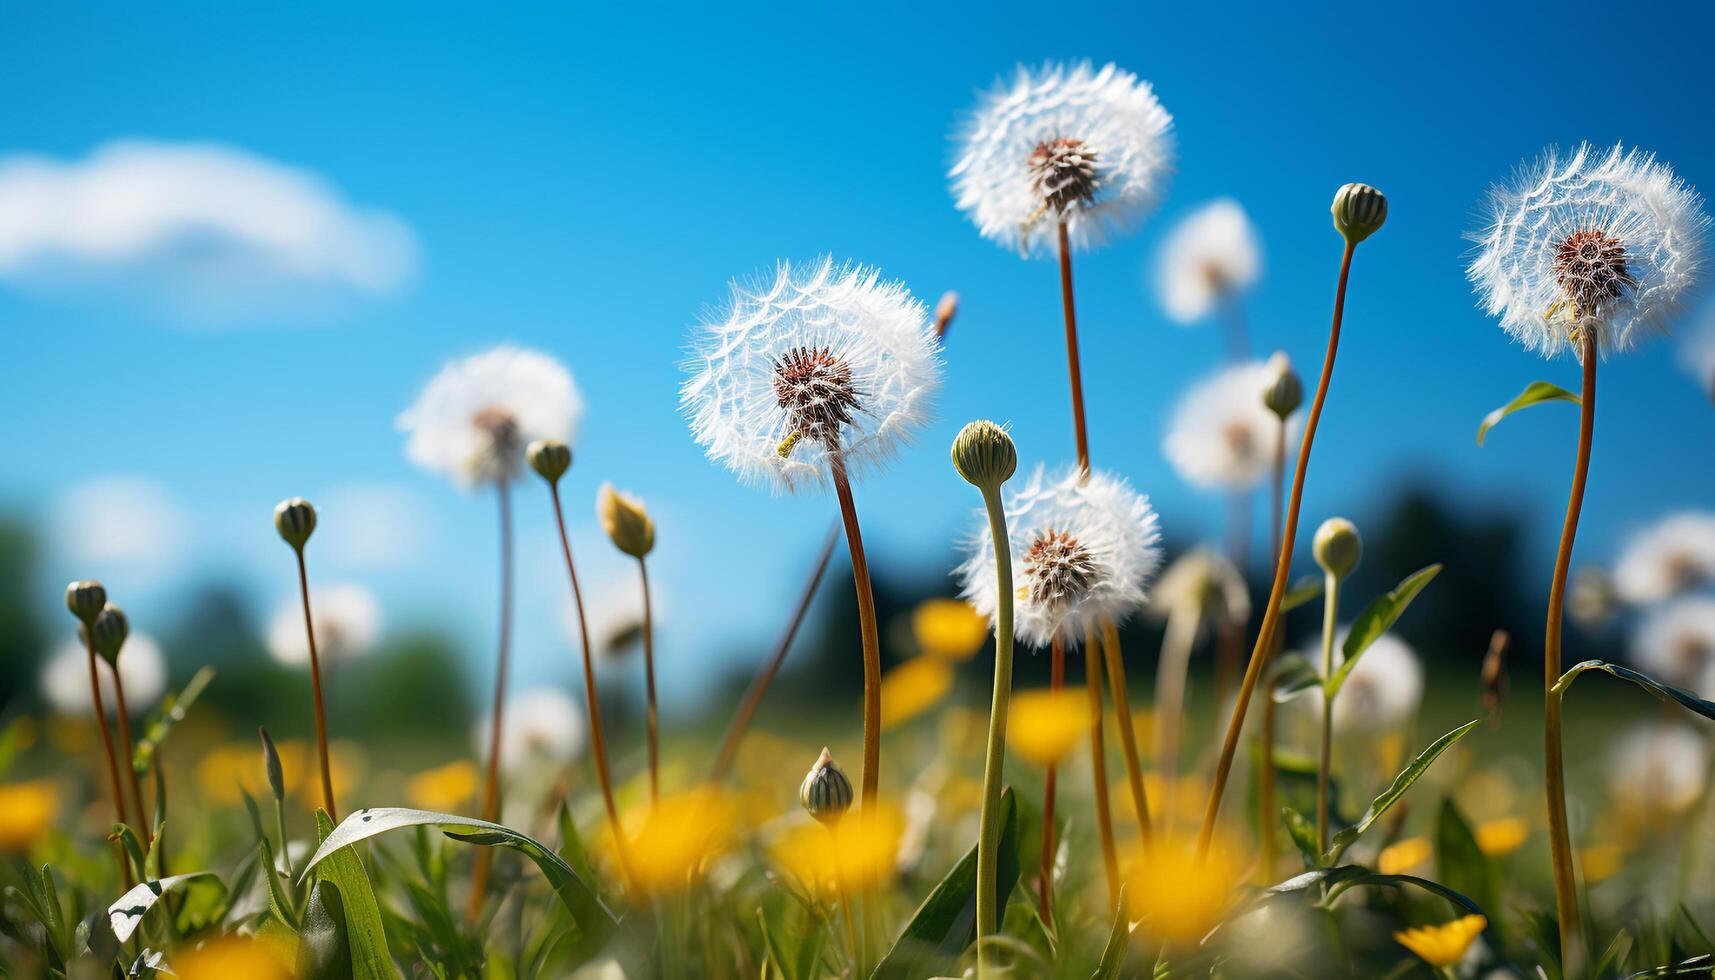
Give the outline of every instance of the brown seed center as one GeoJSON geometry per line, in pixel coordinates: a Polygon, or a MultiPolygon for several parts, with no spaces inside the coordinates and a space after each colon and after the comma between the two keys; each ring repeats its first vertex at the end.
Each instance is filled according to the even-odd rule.
{"type": "Polygon", "coordinates": [[[775,360],[773,384],[778,403],[786,411],[789,436],[825,442],[837,441],[841,428],[852,423],[861,407],[849,364],[827,347],[797,347],[775,360]]]}
{"type": "Polygon", "coordinates": [[[1251,455],[1255,448],[1255,438],[1252,429],[1242,422],[1234,421],[1223,428],[1221,432],[1222,439],[1228,449],[1233,455],[1242,457],[1251,455]]]}
{"type": "Polygon", "coordinates": [[[472,419],[472,424],[487,436],[489,443],[487,460],[491,468],[500,473],[510,473],[515,467],[523,452],[521,431],[516,415],[504,409],[492,406],[480,410],[472,419]]]}
{"type": "Polygon", "coordinates": [[[1098,571],[1094,555],[1072,535],[1049,528],[1038,533],[1025,553],[1024,568],[1030,601],[1051,608],[1059,608],[1077,601],[1089,593],[1097,581],[1098,571]]]}
{"type": "Polygon", "coordinates": [[[1082,140],[1071,138],[1058,138],[1038,143],[1030,155],[1029,166],[1033,186],[1046,207],[1057,213],[1063,213],[1076,206],[1088,206],[1093,203],[1099,181],[1095,153],[1086,146],[1082,140]]]}
{"type": "Polygon", "coordinates": [[[1624,244],[1615,237],[1597,229],[1585,229],[1573,233],[1557,246],[1554,267],[1555,275],[1574,307],[1574,313],[1579,319],[1596,315],[1605,304],[1622,296],[1627,289],[1636,286],[1636,281],[1628,270],[1624,244]]]}

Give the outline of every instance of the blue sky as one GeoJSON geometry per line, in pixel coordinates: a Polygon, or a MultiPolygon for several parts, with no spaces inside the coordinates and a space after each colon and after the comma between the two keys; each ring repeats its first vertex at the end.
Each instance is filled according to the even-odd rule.
{"type": "MultiPolygon", "coordinates": [[[[1109,59],[1150,79],[1176,123],[1180,166],[1163,209],[1136,235],[1078,261],[1093,457],[1150,493],[1171,532],[1213,534],[1223,509],[1171,473],[1159,448],[1172,402],[1221,358],[1219,331],[1169,325],[1146,288],[1144,268],[1171,222],[1218,195],[1238,197],[1261,229],[1267,268],[1248,305],[1256,347],[1285,349],[1311,375],[1324,342],[1340,243],[1326,216],[1333,189],[1355,179],[1389,194],[1391,221],[1357,255],[1342,354],[1307,489],[1307,523],[1340,511],[1361,517],[1407,474],[1426,475],[1457,500],[1525,513],[1544,577],[1568,482],[1575,416],[1560,406],[1510,419],[1481,450],[1472,439],[1479,418],[1536,377],[1575,386],[1575,367],[1518,350],[1476,309],[1463,273],[1467,231],[1484,188],[1548,143],[1624,141],[1651,149],[1704,191],[1715,186],[1715,134],[1685,107],[1708,90],[1706,51],[1715,9],[1690,1],[1616,13],[1611,4],[1453,5],[1424,14],[1400,5],[968,7],[796,5],[723,12],[706,5],[455,7],[45,4],[7,8],[0,29],[0,152],[77,161],[112,140],[211,141],[317,175],[352,210],[385,212],[409,228],[414,272],[396,287],[233,323],[165,310],[133,289],[62,287],[0,278],[5,367],[0,392],[0,505],[38,517],[50,534],[52,576],[99,575],[147,622],[171,612],[184,587],[218,572],[244,584],[264,610],[289,592],[292,568],[267,519],[274,502],[293,493],[324,501],[323,577],[367,582],[384,597],[391,626],[424,621],[454,629],[470,662],[487,674],[493,601],[493,507],[409,466],[393,421],[443,360],[508,340],[556,354],[574,370],[589,405],[566,501],[596,590],[628,571],[593,527],[593,491],[606,478],[645,497],[657,515],[668,687],[694,693],[703,657],[761,655],[834,510],[829,498],[777,499],[740,485],[701,456],[676,411],[685,331],[735,276],[822,252],[875,264],[931,302],[946,288],[962,293],[939,418],[888,474],[858,487],[858,507],[879,564],[935,572],[977,500],[946,463],[945,445],[968,418],[1010,419],[1024,458],[1060,462],[1071,454],[1055,268],[986,243],[953,207],[946,185],[950,130],[979,90],[1021,61],[1109,59]],[[162,491],[177,544],[154,542],[151,559],[78,566],[64,517],[78,488],[119,475],[162,491]],[[369,500],[363,527],[327,508],[328,500],[369,500]]],[[[1608,558],[1629,531],[1670,508],[1708,504],[1715,481],[1715,410],[1660,343],[1603,366],[1597,446],[1580,557],[1608,558]]],[[[520,496],[520,683],[566,677],[571,661],[556,618],[563,591],[545,501],[532,485],[520,496]]]]}

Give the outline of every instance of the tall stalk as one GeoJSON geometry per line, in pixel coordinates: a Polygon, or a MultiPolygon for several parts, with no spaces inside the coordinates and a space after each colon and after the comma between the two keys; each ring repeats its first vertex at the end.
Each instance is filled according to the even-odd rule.
{"type": "Polygon", "coordinates": [[[1129,697],[1123,661],[1123,653],[1117,628],[1111,620],[1103,619],[1100,625],[1105,664],[1107,671],[1110,696],[1114,703],[1132,802],[1137,815],[1140,844],[1144,853],[1148,854],[1153,846],[1153,831],[1146,789],[1141,768],[1134,723],[1129,707],[1129,697]]]}
{"type": "Polygon", "coordinates": [[[1117,905],[1120,889],[1118,862],[1109,799],[1103,729],[1102,694],[1102,662],[1095,625],[1086,621],[1084,635],[1085,673],[1091,711],[1091,763],[1099,838],[1108,888],[1108,905],[1117,905]]]}
{"type": "Polygon", "coordinates": [[[828,445],[831,475],[838,499],[851,562],[859,614],[864,677],[862,766],[860,780],[860,800],[864,810],[869,811],[874,807],[878,789],[880,740],[880,688],[881,674],[878,632],[872,584],[843,455],[835,437],[830,437],[828,445]]]}
{"type": "MultiPolygon", "coordinates": [[[[323,688],[319,666],[318,648],[314,632],[304,550],[299,547],[296,552],[300,589],[311,669],[318,756],[321,775],[323,802],[331,820],[337,823],[339,819],[332,783],[323,688]]],[[[505,492],[502,488],[502,507],[505,511],[505,492]]]]}
{"type": "Polygon", "coordinates": [[[1087,473],[1090,468],[1090,461],[1086,423],[1075,310],[1071,253],[1067,224],[1063,215],[1057,225],[1059,266],[1069,379],[1077,457],[1080,468],[1087,473]]]}
{"type": "MultiPolygon", "coordinates": [[[[486,762],[482,814],[484,819],[494,822],[499,818],[499,774],[505,692],[509,667],[513,580],[512,516],[508,481],[500,480],[495,484],[498,506],[500,545],[500,604],[496,678],[491,709],[488,755],[486,762]]],[[[475,923],[480,915],[493,856],[493,848],[478,848],[474,860],[471,889],[466,908],[467,923],[475,923]]]]}
{"type": "MultiPolygon", "coordinates": [[[[1055,820],[1057,777],[1057,761],[1051,761],[1046,765],[1041,838],[1041,862],[1038,910],[1040,918],[1052,928],[1053,922],[1052,880],[1056,846],[1055,820]]],[[[1050,690],[1057,694],[1064,688],[1065,660],[1064,646],[1057,632],[1051,641],[1051,667],[1050,690]]]]}
{"type": "Polygon", "coordinates": [[[643,602],[643,650],[645,669],[646,707],[646,737],[651,807],[659,804],[659,716],[656,689],[654,654],[653,620],[650,585],[645,559],[639,555],[637,559],[643,602]]]}
{"type": "Polygon", "coordinates": [[[1161,809],[1164,835],[1171,837],[1177,809],[1177,788],[1184,703],[1189,662],[1201,624],[1202,603],[1197,601],[1177,604],[1170,610],[1157,669],[1156,702],[1155,767],[1162,786],[1161,809]]]}
{"type": "Polygon", "coordinates": [[[135,763],[135,753],[123,683],[116,658],[113,664],[113,674],[120,742],[124,750],[126,778],[131,800],[131,806],[137,818],[138,829],[146,849],[153,840],[153,834],[148,813],[144,805],[135,763]]]}
{"type": "MultiPolygon", "coordinates": [[[[101,693],[97,662],[97,654],[91,629],[85,628],[88,663],[88,670],[92,693],[94,713],[102,739],[110,781],[110,787],[117,823],[128,824],[125,800],[110,728],[106,718],[104,700],[101,693]]],[[[119,851],[122,876],[128,888],[132,881],[131,869],[122,849],[119,851]]]]}
{"type": "MultiPolygon", "coordinates": [[[[1316,828],[1319,852],[1326,852],[1329,845],[1329,796],[1331,772],[1333,720],[1333,695],[1323,692],[1317,790],[1316,828]]],[[[1338,612],[1340,578],[1331,571],[1325,574],[1322,638],[1321,676],[1325,681],[1334,675],[1334,641],[1338,612]]]]}

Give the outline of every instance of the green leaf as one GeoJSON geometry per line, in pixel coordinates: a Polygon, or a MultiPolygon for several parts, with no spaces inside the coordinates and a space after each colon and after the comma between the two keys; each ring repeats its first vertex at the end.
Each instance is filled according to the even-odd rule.
{"type": "MultiPolygon", "coordinates": [[[[418,826],[434,827],[450,838],[470,843],[503,846],[518,850],[535,863],[572,916],[573,921],[592,945],[600,945],[618,922],[593,889],[565,860],[531,837],[495,823],[452,814],[397,807],[357,809],[331,830],[304,868],[306,872],[351,845],[393,830],[418,826]]],[[[355,902],[351,889],[342,880],[341,889],[349,912],[355,902]]]]}
{"type": "Polygon", "coordinates": [[[1280,612],[1283,614],[1299,607],[1315,599],[1321,595],[1324,583],[1323,576],[1313,574],[1302,577],[1295,583],[1291,584],[1280,605],[1280,612]]]}
{"type": "Polygon", "coordinates": [[[318,880],[313,885],[306,909],[297,952],[295,976],[303,980],[345,980],[354,976],[346,924],[346,912],[337,886],[332,880],[318,880]]]}
{"type": "Polygon", "coordinates": [[[1307,868],[1315,868],[1321,864],[1316,829],[1313,823],[1299,811],[1291,807],[1283,807],[1281,812],[1289,837],[1302,856],[1307,868]]]}
{"type": "Polygon", "coordinates": [[[128,942],[142,921],[145,915],[165,893],[187,882],[212,875],[210,871],[201,871],[145,881],[129,890],[107,908],[106,915],[114,936],[120,944],[128,942]]]}
{"type": "Polygon", "coordinates": [[[1443,884],[1416,876],[1401,874],[1383,874],[1359,865],[1343,865],[1308,871],[1267,889],[1264,895],[1275,896],[1305,892],[1314,887],[1326,886],[1329,891],[1328,901],[1347,888],[1358,886],[1392,886],[1409,885],[1442,897],[1463,911],[1472,914],[1486,915],[1482,907],[1470,898],[1443,884]]]}
{"type": "Polygon", "coordinates": [[[1373,642],[1392,627],[1415,598],[1442,570],[1442,565],[1434,564],[1411,574],[1392,591],[1374,600],[1359,615],[1349,630],[1342,646],[1343,661],[1326,683],[1327,696],[1331,698],[1337,694],[1356,665],[1360,656],[1373,642]]]}
{"type": "Polygon", "coordinates": [[[135,833],[127,824],[115,823],[108,839],[120,842],[133,867],[136,878],[140,880],[147,880],[150,876],[146,869],[147,858],[135,833]]]}
{"type": "MultiPolygon", "coordinates": [[[[976,848],[974,844],[924,901],[871,976],[871,980],[913,980],[952,973],[960,955],[975,939],[976,848]]],[[[996,902],[1005,903],[1020,877],[1018,817],[1014,790],[1008,786],[1001,795],[1001,833],[997,865],[996,902]]]]}
{"type": "MultiPolygon", "coordinates": [[[[1470,826],[1453,800],[1445,799],[1438,814],[1434,848],[1438,879],[1450,887],[1470,896],[1485,908],[1500,911],[1501,880],[1494,864],[1482,851],[1470,826]]],[[[1499,923],[1491,918],[1489,928],[1498,930],[1499,923]]]]}
{"type": "MultiPolygon", "coordinates": [[[[340,834],[325,811],[318,807],[316,815],[320,846],[303,873],[307,877],[310,869],[325,861],[325,866],[315,874],[315,881],[332,881],[338,890],[344,909],[353,980],[368,980],[398,977],[392,961],[379,908],[366,872],[351,840],[339,841],[340,834]]],[[[366,810],[359,810],[340,824],[341,829],[366,810]]]]}
{"type": "Polygon", "coordinates": [[[146,774],[157,752],[177,723],[183,720],[187,712],[216,675],[211,667],[203,666],[177,695],[169,694],[164,698],[154,717],[148,723],[134,750],[134,771],[140,775],[146,774]]]}
{"type": "Polygon", "coordinates": [[[261,857],[260,864],[270,901],[270,907],[276,918],[295,933],[298,926],[294,904],[282,881],[271,842],[265,836],[259,843],[261,857]]]}
{"type": "Polygon", "coordinates": [[[1662,700],[1674,702],[1691,711],[1706,718],[1715,719],[1715,703],[1700,698],[1690,691],[1661,683],[1639,672],[1620,665],[1598,660],[1590,660],[1578,664],[1567,670],[1555,685],[1553,691],[1562,696],[1576,677],[1589,670],[1598,670],[1636,685],[1662,700]]]}
{"type": "Polygon", "coordinates": [[[1579,396],[1550,383],[1541,381],[1532,381],[1520,394],[1507,404],[1491,412],[1482,420],[1477,433],[1477,442],[1481,447],[1488,431],[1497,423],[1514,412],[1532,406],[1552,401],[1564,401],[1576,404],[1580,402],[1579,396]]]}
{"type": "Polygon", "coordinates": [[[1617,972],[1618,965],[1630,951],[1634,943],[1633,937],[1626,929],[1620,929],[1604,952],[1598,959],[1590,975],[1596,977],[1611,976],[1617,972]]]}
{"type": "Polygon", "coordinates": [[[1396,778],[1389,788],[1376,797],[1364,814],[1351,826],[1342,829],[1334,837],[1324,859],[1324,864],[1333,865],[1350,845],[1405,794],[1443,752],[1476,727],[1480,720],[1473,720],[1442,736],[1429,746],[1405,769],[1396,778]]]}
{"type": "Polygon", "coordinates": [[[1091,980],[1118,980],[1121,974],[1129,944],[1130,933],[1125,900],[1124,887],[1122,884],[1116,906],[1115,914],[1107,942],[1095,972],[1091,976],[1091,980]]]}
{"type": "Polygon", "coordinates": [[[1278,703],[1284,703],[1321,684],[1320,674],[1303,654],[1291,651],[1278,657],[1272,670],[1272,682],[1270,686],[1274,700],[1278,703]]]}

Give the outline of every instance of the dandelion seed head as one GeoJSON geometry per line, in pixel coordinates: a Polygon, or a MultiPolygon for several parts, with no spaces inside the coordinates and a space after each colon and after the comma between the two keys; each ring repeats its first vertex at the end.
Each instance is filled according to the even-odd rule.
{"type": "Polygon", "coordinates": [[[1683,511],[1667,515],[1632,536],[1624,546],[1613,572],[1614,589],[1620,598],[1630,603],[1650,603],[1671,597],[1715,577],[1715,513],[1700,511],[1683,511]]]}
{"type": "Polygon", "coordinates": [[[876,270],[823,258],[800,266],[781,263],[771,277],[752,283],[733,283],[729,302],[694,331],[680,400],[696,440],[713,460],[736,472],[746,483],[765,483],[783,492],[829,484],[835,453],[853,478],[878,468],[906,444],[927,418],[940,377],[939,349],[924,308],[901,284],[883,281],[876,270]]]}
{"type": "Polygon", "coordinates": [[[1199,547],[1186,553],[1168,565],[1150,594],[1150,608],[1156,615],[1165,616],[1177,610],[1193,611],[1206,622],[1245,622],[1251,613],[1248,588],[1242,575],[1230,560],[1209,548],[1199,547]]]}
{"type": "MultiPolygon", "coordinates": [[[[44,698],[56,712],[69,715],[91,715],[94,710],[89,674],[88,654],[83,641],[74,638],[66,641],[42,666],[40,684],[44,698]]],[[[140,632],[131,632],[126,641],[123,654],[117,658],[119,676],[124,683],[128,708],[136,714],[156,703],[164,693],[167,680],[166,663],[160,646],[152,637],[140,632]]],[[[117,714],[117,699],[113,679],[114,667],[98,656],[96,665],[106,714],[117,714]]]]}
{"type": "MultiPolygon", "coordinates": [[[[326,664],[360,659],[372,650],[380,634],[382,619],[380,603],[368,589],[355,583],[336,583],[312,590],[311,607],[319,659],[326,664]]],[[[300,597],[294,596],[281,601],[270,620],[267,635],[268,652],[278,662],[291,667],[308,666],[309,650],[300,597]]]]}
{"type": "MultiPolygon", "coordinates": [[[[500,766],[507,773],[517,773],[537,765],[562,763],[577,758],[585,748],[586,724],[582,708],[566,693],[552,688],[541,688],[507,696],[502,715],[500,742],[500,766]]],[[[479,756],[487,756],[492,717],[481,719],[473,730],[473,742],[479,756]]]]}
{"type": "Polygon", "coordinates": [[[1705,698],[1715,696],[1715,598],[1692,596],[1672,600],[1652,610],[1639,625],[1632,639],[1631,654],[1634,664],[1646,674],[1665,683],[1690,690],[1705,698]]]}
{"type": "Polygon", "coordinates": [[[1584,142],[1568,153],[1553,147],[1518,170],[1510,184],[1492,186],[1486,201],[1484,226],[1470,235],[1478,247],[1467,272],[1487,313],[1500,317],[1502,328],[1528,348],[1550,358],[1571,347],[1580,330],[1592,330],[1601,355],[1629,350],[1644,335],[1667,331],[1699,269],[1707,220],[1698,194],[1651,154],[1617,145],[1604,151],[1584,142]]]}
{"type": "Polygon", "coordinates": [[[1707,765],[1705,740],[1699,732],[1678,721],[1651,721],[1636,725],[1613,740],[1609,756],[1608,785],[1611,794],[1622,808],[1647,818],[1682,814],[1694,806],[1702,791],[1707,765]]]}
{"type": "Polygon", "coordinates": [[[999,82],[980,97],[979,104],[956,135],[957,159],[950,172],[956,201],[986,237],[1023,254],[1054,254],[1058,222],[1064,220],[1074,249],[1097,247],[1113,235],[1132,231],[1157,204],[1171,172],[1174,152],[1170,116],[1160,105],[1149,84],[1111,64],[1097,69],[1086,63],[1018,69],[1011,82],[999,82]]]}
{"type": "MultiPolygon", "coordinates": [[[[1424,671],[1421,661],[1411,646],[1393,633],[1384,633],[1371,643],[1348,675],[1334,702],[1333,723],[1336,732],[1343,735],[1375,735],[1399,730],[1411,721],[1421,702],[1424,689],[1424,671]]],[[[1336,670],[1344,663],[1343,649],[1350,627],[1342,626],[1336,632],[1334,640],[1336,670]]],[[[1322,702],[1321,690],[1313,686],[1302,700],[1313,711],[1320,713],[1322,702]]],[[[1321,640],[1317,638],[1306,643],[1304,649],[1319,649],[1321,640]]]]}
{"type": "MultiPolygon", "coordinates": [[[[1199,488],[1243,490],[1256,486],[1272,469],[1281,421],[1266,405],[1266,398],[1278,375],[1265,361],[1256,361],[1228,367],[1192,388],[1178,403],[1170,420],[1162,450],[1181,478],[1199,488]]],[[[1302,428],[1302,416],[1292,415],[1286,423],[1286,446],[1294,445],[1302,428]]]]}
{"type": "Polygon", "coordinates": [[[1261,273],[1261,245],[1255,229],[1239,202],[1225,197],[1206,205],[1180,221],[1171,231],[1161,247],[1156,262],[1155,280],[1158,297],[1167,315],[1176,322],[1187,326],[1209,316],[1225,301],[1252,285],[1261,273]]]}
{"type": "Polygon", "coordinates": [[[490,351],[448,363],[427,385],[415,403],[398,417],[398,427],[408,434],[407,455],[415,464],[450,477],[465,487],[505,482],[520,474],[525,463],[525,447],[538,438],[570,444],[583,410],[582,397],[571,375],[562,364],[542,353],[503,345],[490,351]]]}

